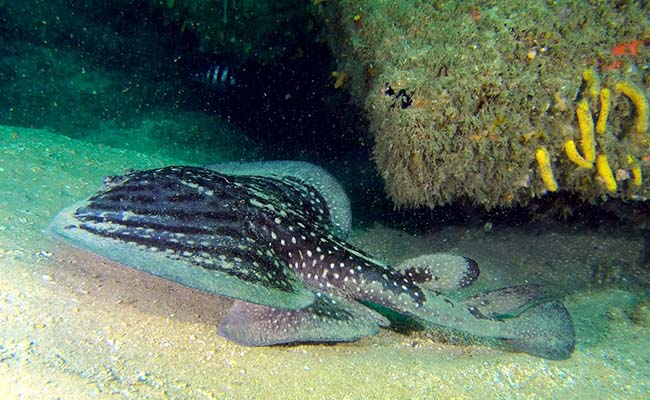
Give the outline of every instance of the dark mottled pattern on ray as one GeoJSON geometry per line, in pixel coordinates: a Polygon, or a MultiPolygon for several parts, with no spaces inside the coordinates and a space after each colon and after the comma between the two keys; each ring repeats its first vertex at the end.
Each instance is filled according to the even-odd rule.
{"type": "Polygon", "coordinates": [[[277,214],[290,218],[313,219],[315,224],[328,217],[326,209],[317,209],[307,200],[307,196],[317,196],[319,192],[304,193],[289,184],[260,177],[238,177],[236,182],[216,172],[200,168],[184,167],[170,167],[157,170],[136,172],[126,176],[119,185],[111,185],[105,190],[90,198],[88,206],[77,209],[76,216],[81,222],[80,228],[99,236],[120,240],[151,248],[174,250],[166,256],[173,259],[191,258],[192,262],[205,268],[219,270],[250,282],[258,281],[267,286],[290,291],[292,286],[288,284],[286,269],[279,265],[278,258],[273,249],[262,240],[266,233],[262,231],[268,224],[276,224],[252,202],[277,205],[277,214]],[[223,263],[210,262],[224,257],[236,264],[236,268],[225,268],[223,263]],[[254,265],[257,269],[245,268],[254,265]]]}

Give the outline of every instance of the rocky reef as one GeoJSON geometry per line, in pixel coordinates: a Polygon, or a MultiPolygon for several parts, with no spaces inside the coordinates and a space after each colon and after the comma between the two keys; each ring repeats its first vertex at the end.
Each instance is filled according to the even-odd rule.
{"type": "Polygon", "coordinates": [[[338,60],[337,76],[347,76],[343,86],[368,115],[374,137],[374,158],[391,199],[399,207],[436,206],[464,200],[487,208],[523,205],[549,192],[561,191],[576,194],[582,201],[595,202],[605,198],[644,200],[650,196],[650,186],[645,176],[650,163],[647,90],[650,85],[650,16],[647,3],[634,1],[612,2],[603,1],[527,2],[525,7],[516,1],[467,3],[447,1],[386,2],[341,0],[314,2],[315,12],[325,22],[325,37],[338,60]]]}

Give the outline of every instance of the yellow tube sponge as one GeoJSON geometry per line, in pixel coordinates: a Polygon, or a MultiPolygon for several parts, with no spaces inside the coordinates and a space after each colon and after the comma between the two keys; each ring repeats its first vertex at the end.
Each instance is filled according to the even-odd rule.
{"type": "Polygon", "coordinates": [[[603,152],[597,156],[596,163],[596,167],[598,175],[604,183],[607,191],[611,192],[615,192],[617,187],[616,181],[613,174],[610,166],[606,156],[603,152]]]}
{"type": "Polygon", "coordinates": [[[629,82],[622,81],[615,84],[615,91],[618,93],[622,93],[630,99],[636,108],[636,117],[635,128],[638,133],[645,133],[648,129],[649,108],[648,101],[641,88],[629,82]]]}
{"type": "Polygon", "coordinates": [[[570,161],[583,168],[590,169],[593,167],[593,163],[586,160],[578,153],[575,142],[572,140],[566,140],[565,143],[565,151],[570,161]]]}
{"type": "Polygon", "coordinates": [[[635,186],[641,186],[642,182],[642,174],[640,165],[638,161],[631,155],[627,155],[626,160],[627,158],[627,162],[630,167],[633,179],[633,182],[635,186]]]}
{"type": "Polygon", "coordinates": [[[544,147],[539,147],[536,151],[536,158],[539,167],[542,180],[545,185],[549,191],[553,192],[557,191],[558,187],[557,183],[554,178],[552,169],[550,161],[550,156],[547,149],[544,147]]]}
{"type": "Polygon", "coordinates": [[[342,71],[333,71],[332,70],[331,75],[334,79],[335,77],[334,88],[339,89],[343,87],[346,82],[348,78],[348,74],[342,71]]]}
{"type": "Polygon", "coordinates": [[[590,68],[583,71],[583,78],[586,84],[586,90],[590,97],[594,98],[599,95],[600,87],[600,80],[597,74],[593,69],[590,68]]]}
{"type": "Polygon", "coordinates": [[[601,135],[605,133],[608,115],[610,110],[611,102],[611,92],[608,88],[603,88],[600,92],[599,99],[600,97],[600,112],[596,124],[596,132],[601,135]]]}
{"type": "Polygon", "coordinates": [[[589,162],[594,162],[596,150],[595,149],[594,126],[592,114],[589,108],[587,101],[584,98],[578,101],[576,111],[579,129],[581,133],[581,145],[585,159],[589,162]]]}

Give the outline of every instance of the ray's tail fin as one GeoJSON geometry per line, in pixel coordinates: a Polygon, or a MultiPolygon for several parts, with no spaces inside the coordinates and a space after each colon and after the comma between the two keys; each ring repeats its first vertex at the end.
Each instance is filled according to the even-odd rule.
{"type": "Polygon", "coordinates": [[[519,337],[514,339],[504,339],[504,342],[509,349],[553,360],[561,360],[569,358],[575,347],[575,333],[571,316],[563,304],[559,301],[549,301],[529,308],[517,317],[512,320],[513,330],[519,337]]]}
{"type": "Polygon", "coordinates": [[[471,297],[465,300],[465,304],[469,307],[471,313],[481,318],[491,318],[505,323],[507,329],[511,334],[511,338],[502,340],[510,350],[523,352],[548,359],[559,360],[568,358],[573,351],[575,343],[575,333],[573,324],[570,314],[561,302],[544,300],[541,286],[535,285],[520,285],[494,290],[471,297]]]}

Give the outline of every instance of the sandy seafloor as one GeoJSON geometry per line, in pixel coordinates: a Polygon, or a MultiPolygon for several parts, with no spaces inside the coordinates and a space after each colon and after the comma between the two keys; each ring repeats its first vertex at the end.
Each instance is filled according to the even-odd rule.
{"type": "Polygon", "coordinates": [[[575,321],[578,347],[570,360],[549,361],[446,335],[421,333],[403,334],[388,330],[354,343],[246,348],[227,341],[216,334],[216,327],[230,302],[119,266],[54,241],[44,234],[44,228],[57,210],[96,191],[105,175],[118,174],[129,168],[140,169],[183,163],[172,158],[78,141],[47,131],[0,127],[0,399],[170,398],[215,399],[373,399],[574,398],[643,399],[650,393],[650,337],[647,324],[634,322],[630,317],[640,292],[613,288],[626,286],[619,269],[634,263],[642,248],[641,239],[612,231],[584,232],[578,229],[538,230],[494,227],[489,233],[479,228],[445,227],[427,236],[415,237],[379,226],[354,233],[352,241],[389,262],[431,251],[450,251],[474,257],[483,269],[479,285],[491,288],[528,281],[545,284],[564,301],[575,321]]]}

